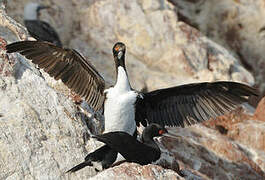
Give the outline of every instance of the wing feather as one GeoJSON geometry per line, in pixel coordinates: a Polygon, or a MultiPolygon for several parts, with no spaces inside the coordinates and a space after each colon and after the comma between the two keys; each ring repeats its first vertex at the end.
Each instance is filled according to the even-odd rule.
{"type": "Polygon", "coordinates": [[[39,41],[20,41],[22,42],[17,42],[7,45],[6,48],[8,53],[17,52],[23,55],[30,60],[40,68],[44,69],[50,76],[55,78],[56,80],[61,79],[63,83],[79,95],[85,97],[85,99],[95,111],[99,110],[102,106],[104,101],[104,97],[105,81],[96,70],[92,64],[81,56],[78,52],[72,49],[68,49],[60,48],[56,46],[51,43],[39,41]]]}
{"type": "Polygon", "coordinates": [[[136,103],[136,114],[141,108],[141,120],[136,120],[145,124],[145,120],[149,123],[156,123],[161,125],[174,126],[179,126],[183,127],[207,120],[211,118],[215,118],[231,111],[235,109],[243,103],[248,101],[249,96],[258,96],[258,91],[254,88],[240,83],[225,81],[218,81],[220,82],[207,83],[209,82],[189,84],[170,88],[156,90],[151,92],[143,93],[143,99],[140,104],[136,103]]]}
{"type": "Polygon", "coordinates": [[[24,22],[31,36],[32,36],[36,39],[42,41],[47,41],[52,43],[58,46],[58,47],[62,47],[62,44],[57,33],[56,32],[53,27],[52,27],[47,23],[43,21],[39,20],[26,20],[24,22]]]}

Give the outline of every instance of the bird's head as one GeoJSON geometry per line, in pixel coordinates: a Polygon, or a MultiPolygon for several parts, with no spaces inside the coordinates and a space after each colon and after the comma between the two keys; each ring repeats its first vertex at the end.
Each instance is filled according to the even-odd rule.
{"type": "Polygon", "coordinates": [[[37,16],[39,17],[40,16],[40,12],[41,10],[51,8],[49,6],[39,5],[37,8],[36,13],[37,11],[37,16]]]}
{"type": "Polygon", "coordinates": [[[41,4],[31,2],[27,4],[26,5],[24,9],[24,20],[37,20],[40,14],[40,10],[49,8],[49,6],[45,6],[41,4]]]}
{"type": "Polygon", "coordinates": [[[124,63],[126,48],[125,44],[121,42],[117,42],[113,47],[113,54],[115,61],[116,65],[119,66],[119,65],[124,66],[124,63]]]}
{"type": "Polygon", "coordinates": [[[142,134],[142,136],[143,140],[152,139],[155,137],[159,137],[164,135],[169,132],[167,130],[167,129],[162,126],[161,125],[152,123],[153,124],[151,124],[145,128],[142,134]]]}
{"type": "Polygon", "coordinates": [[[151,124],[145,128],[142,134],[142,140],[143,142],[148,141],[152,141],[154,137],[158,137],[165,136],[173,138],[178,138],[182,136],[180,136],[170,132],[164,127],[158,124],[153,123],[151,124]]]}

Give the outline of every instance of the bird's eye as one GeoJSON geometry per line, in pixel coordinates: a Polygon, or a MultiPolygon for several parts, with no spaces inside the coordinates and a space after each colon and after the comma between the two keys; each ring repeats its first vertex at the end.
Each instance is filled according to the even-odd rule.
{"type": "Polygon", "coordinates": [[[121,46],[117,46],[113,49],[115,49],[115,51],[119,51],[120,47],[121,46]]]}
{"type": "Polygon", "coordinates": [[[160,134],[158,135],[161,135],[165,133],[165,131],[161,129],[161,131],[160,129],[158,133],[160,134]]]}

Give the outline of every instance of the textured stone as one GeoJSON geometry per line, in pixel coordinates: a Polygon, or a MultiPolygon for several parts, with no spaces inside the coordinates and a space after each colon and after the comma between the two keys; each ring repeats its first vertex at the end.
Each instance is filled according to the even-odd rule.
{"type": "MultiPolygon", "coordinates": [[[[31,69],[33,68],[16,60],[23,61],[23,59],[16,56],[15,68],[13,72],[19,76],[14,76],[3,74],[0,75],[1,88],[0,93],[0,112],[3,117],[0,117],[0,164],[1,170],[0,175],[0,179],[12,178],[25,179],[41,179],[46,178],[57,179],[61,176],[64,176],[64,172],[81,160],[86,155],[87,151],[81,137],[83,129],[80,116],[74,104],[64,96],[48,86],[47,82],[39,75],[34,73],[31,69]]],[[[94,171],[89,170],[77,176],[81,177],[87,177],[92,175],[94,171]]],[[[93,147],[92,140],[87,147],[88,150],[93,147]]],[[[0,64],[6,59],[0,58],[0,64]]]]}
{"type": "MultiPolygon", "coordinates": [[[[89,141],[86,147],[81,136],[84,129],[81,118],[82,114],[70,100],[60,92],[57,92],[49,86],[39,71],[27,60],[16,54],[6,54],[3,46],[1,46],[0,53],[0,127],[0,179],[65,179],[64,172],[82,160],[87,153],[87,150],[94,150],[98,144],[93,141],[89,141]]],[[[0,34],[1,38],[1,45],[15,41],[18,41],[17,37],[22,38],[26,36],[21,27],[4,13],[4,9],[1,9],[0,15],[2,19],[1,20],[0,34]]],[[[95,173],[91,168],[86,171],[75,176],[80,179],[89,177],[95,173]]]]}
{"type": "Polygon", "coordinates": [[[169,0],[175,7],[176,12],[180,21],[182,21],[196,28],[204,34],[226,48],[236,56],[246,68],[255,74],[256,83],[260,88],[264,96],[265,84],[265,62],[264,55],[265,57],[264,48],[265,44],[264,37],[264,32],[265,26],[264,22],[265,14],[265,0],[198,0],[194,1],[188,0],[169,0]]]}
{"type": "Polygon", "coordinates": [[[213,130],[207,128],[200,125],[195,126],[190,128],[180,129],[172,129],[172,131],[183,137],[175,139],[165,137],[161,141],[165,148],[169,151],[173,153],[176,159],[178,159],[181,166],[180,169],[192,169],[193,171],[197,171],[211,179],[230,179],[234,177],[241,179],[262,179],[264,176],[264,152],[256,149],[254,151],[252,146],[247,147],[243,145],[240,141],[235,140],[231,140],[213,130]]]}
{"type": "MultiPolygon", "coordinates": [[[[261,151],[264,151],[265,149],[265,123],[261,121],[253,119],[250,119],[250,120],[235,124],[231,129],[228,134],[229,137],[239,142],[245,146],[261,151]]],[[[265,156],[265,151],[264,154],[265,156]]],[[[265,166],[264,169],[265,171],[265,166]]]]}
{"type": "Polygon", "coordinates": [[[167,2],[163,5],[161,1],[157,1],[161,6],[156,5],[145,12],[144,0],[139,3],[136,1],[121,1],[118,5],[110,1],[96,1],[84,10],[80,19],[81,29],[81,36],[71,42],[71,46],[77,48],[84,54],[92,57],[96,54],[99,58],[92,61],[99,69],[104,69],[103,77],[113,77],[113,62],[109,60],[112,56],[109,47],[112,47],[115,42],[120,41],[124,42],[127,46],[127,56],[126,60],[130,77],[133,87],[142,89],[144,82],[149,90],[191,82],[222,80],[231,80],[244,82],[254,84],[253,76],[238,64],[240,63],[226,50],[208,39],[196,30],[185,24],[177,21],[177,18],[171,6],[167,2]],[[79,43],[82,36],[85,40],[88,36],[90,41],[79,43]],[[83,47],[89,47],[87,50],[83,47]]]}
{"type": "Polygon", "coordinates": [[[148,165],[142,166],[138,164],[132,163],[124,163],[120,165],[106,170],[91,178],[91,180],[97,180],[104,179],[108,176],[108,179],[118,180],[122,179],[135,180],[150,180],[148,179],[157,180],[164,180],[168,179],[177,180],[185,180],[175,172],[171,170],[167,170],[162,168],[162,167],[155,165],[148,165]]]}
{"type": "Polygon", "coordinates": [[[214,120],[206,121],[202,123],[207,127],[209,127],[217,130],[222,134],[226,134],[232,129],[234,125],[252,118],[254,110],[252,107],[248,106],[249,107],[248,109],[246,108],[241,107],[232,112],[222,116],[220,116],[214,120]]]}
{"type": "Polygon", "coordinates": [[[227,115],[222,116],[218,118],[214,121],[210,121],[203,123],[205,125],[210,128],[217,129],[221,134],[226,135],[237,144],[239,151],[243,151],[240,153],[246,154],[253,161],[250,161],[245,157],[238,156],[234,155],[230,156],[229,159],[233,158],[240,159],[251,165],[253,169],[260,169],[265,170],[265,130],[263,116],[259,116],[261,111],[263,103],[262,99],[254,115],[253,114],[253,109],[243,109],[241,108],[227,115]]]}
{"type": "Polygon", "coordinates": [[[255,116],[258,120],[263,121],[265,122],[265,98],[263,98],[259,103],[257,107],[255,112],[255,116]]]}

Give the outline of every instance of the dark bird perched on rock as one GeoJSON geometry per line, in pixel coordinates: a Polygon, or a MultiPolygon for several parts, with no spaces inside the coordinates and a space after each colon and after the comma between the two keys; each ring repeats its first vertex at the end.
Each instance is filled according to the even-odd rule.
{"type": "MultiPolygon", "coordinates": [[[[125,132],[120,131],[105,133],[101,135],[97,135],[92,137],[108,145],[102,147],[109,147],[113,150],[120,153],[128,162],[134,162],[143,165],[149,164],[158,161],[160,157],[161,153],[159,146],[156,143],[153,138],[168,134],[170,135],[167,130],[163,127],[157,124],[151,124],[145,128],[142,134],[141,138],[142,142],[136,140],[136,138],[125,132]]],[[[80,169],[86,166],[92,166],[91,159],[85,159],[84,162],[74,167],[66,172],[75,172],[80,169]]],[[[103,156],[101,157],[107,156],[106,152],[102,151],[97,154],[103,156]]],[[[105,160],[109,158],[113,159],[113,156],[108,156],[105,160]]],[[[95,150],[91,155],[96,152],[95,150]]]]}
{"type": "MultiPolygon", "coordinates": [[[[135,132],[140,123],[144,126],[151,123],[155,123],[164,126],[179,126],[183,127],[214,118],[229,112],[235,109],[243,103],[248,101],[248,99],[251,95],[258,96],[256,89],[244,84],[226,81],[197,83],[189,84],[142,93],[131,88],[125,65],[125,56],[126,48],[124,44],[120,42],[116,43],[113,48],[113,53],[116,72],[116,81],[114,86],[107,89],[103,78],[98,72],[93,65],[76,51],[71,49],[60,48],[48,42],[30,41],[22,41],[10,44],[6,46],[7,52],[10,53],[17,52],[23,55],[41,68],[57,80],[61,79],[63,83],[76,93],[84,98],[89,105],[96,111],[104,108],[105,128],[105,133],[117,131],[125,132],[132,136],[135,132]]],[[[117,152],[113,152],[109,147],[112,157],[117,156],[117,152]]],[[[99,156],[99,160],[103,156],[99,156]]],[[[109,160],[108,164],[112,164],[109,160]]]]}
{"type": "Polygon", "coordinates": [[[24,9],[24,23],[30,35],[36,39],[36,40],[43,41],[51,42],[52,43],[59,47],[62,47],[62,44],[59,37],[54,28],[47,23],[39,19],[40,10],[44,9],[49,8],[48,6],[44,6],[37,3],[33,3],[31,2],[27,4],[24,9]]]}
{"type": "Polygon", "coordinates": [[[148,125],[144,130],[141,137],[141,142],[139,141],[134,137],[125,132],[111,132],[100,135],[93,136],[93,138],[97,139],[97,140],[102,142],[113,149],[118,152],[129,162],[134,162],[143,165],[149,164],[159,160],[161,153],[159,146],[156,143],[153,138],[155,137],[159,137],[164,135],[171,136],[169,135],[174,136],[169,133],[166,128],[154,123],[148,125]]]}

